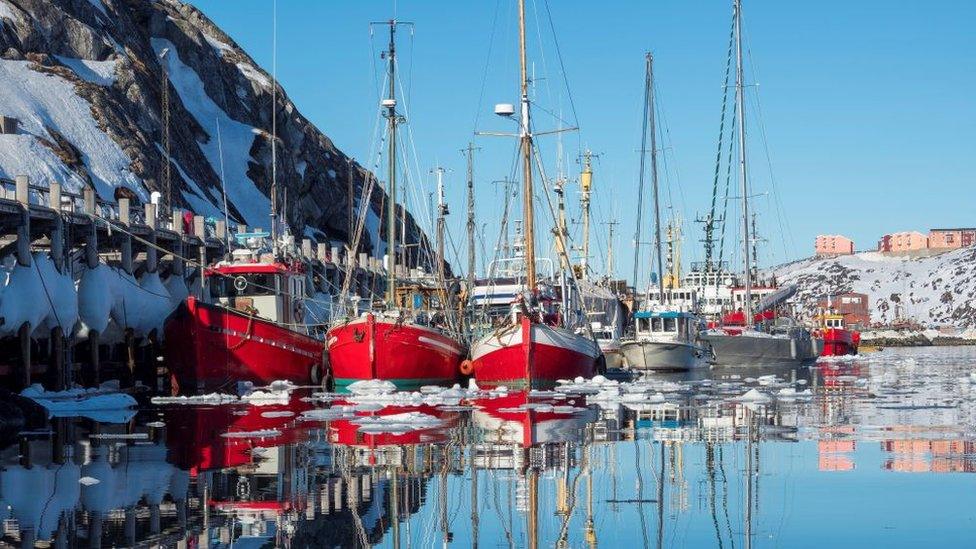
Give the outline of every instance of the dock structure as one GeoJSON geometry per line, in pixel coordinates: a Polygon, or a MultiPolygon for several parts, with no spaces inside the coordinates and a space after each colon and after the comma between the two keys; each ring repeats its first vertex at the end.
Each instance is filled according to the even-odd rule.
{"type": "MultiPolygon", "coordinates": [[[[39,276],[46,302],[36,306],[59,309],[35,257],[49,257],[58,276],[70,278],[79,296],[82,275],[103,265],[115,270],[134,287],[149,272],[169,281],[182,279],[188,293],[202,298],[208,293],[203,269],[228,256],[236,227],[227,227],[224,220],[214,220],[175,209],[171,212],[158,212],[156,203],[136,204],[134,198],[102,199],[90,185],[79,194],[66,191],[57,181],[42,186],[21,175],[14,180],[0,179],[0,261],[12,256],[15,263],[7,269],[32,268],[39,276]]],[[[70,326],[23,322],[18,327],[7,324],[20,319],[0,318],[0,377],[7,377],[6,387],[18,390],[38,381],[50,390],[62,390],[77,382],[88,386],[104,382],[106,364],[126,383],[140,382],[152,388],[161,389],[160,348],[162,335],[157,328],[139,331],[110,323],[103,334],[79,321],[70,326]]],[[[310,298],[319,294],[335,297],[348,272],[354,277],[356,293],[365,296],[380,292],[384,275],[380,262],[363,254],[356,262],[349,250],[327,243],[303,239],[297,247],[308,268],[310,298]]],[[[316,319],[324,331],[328,319],[316,319]]],[[[236,226],[237,232],[246,232],[247,226],[236,226]]],[[[160,327],[164,318],[152,321],[160,327]]]]}

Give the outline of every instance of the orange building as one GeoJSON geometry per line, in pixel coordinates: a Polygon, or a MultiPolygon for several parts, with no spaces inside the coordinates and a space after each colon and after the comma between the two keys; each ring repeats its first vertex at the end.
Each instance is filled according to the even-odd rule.
{"type": "Polygon", "coordinates": [[[829,257],[841,255],[850,255],[854,253],[854,242],[850,239],[841,235],[817,235],[815,242],[815,255],[818,257],[829,257]]]}
{"type": "Polygon", "coordinates": [[[878,247],[878,251],[888,253],[895,253],[921,251],[928,249],[928,238],[920,232],[914,231],[905,231],[885,235],[879,240],[878,247]]]}
{"type": "Polygon", "coordinates": [[[976,228],[942,228],[929,230],[928,242],[929,248],[940,249],[956,249],[971,246],[976,242],[976,228]]]}

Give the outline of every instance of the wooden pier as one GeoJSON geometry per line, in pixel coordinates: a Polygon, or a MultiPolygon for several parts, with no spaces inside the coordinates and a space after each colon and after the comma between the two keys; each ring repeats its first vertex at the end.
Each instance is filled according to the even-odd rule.
{"type": "MultiPolygon", "coordinates": [[[[227,227],[224,220],[211,220],[176,209],[163,215],[153,203],[135,205],[129,197],[110,201],[98,197],[93,187],[86,187],[80,195],[65,191],[59,183],[37,186],[21,175],[14,180],[0,179],[0,259],[12,256],[20,266],[31,267],[34,253],[47,252],[60,274],[69,273],[76,286],[83,272],[104,263],[138,279],[146,273],[159,273],[161,277],[181,276],[192,294],[205,295],[208,291],[202,269],[228,256],[228,245],[234,240],[232,231],[246,233],[247,226],[227,227]]],[[[0,377],[7,377],[7,387],[17,390],[39,381],[48,389],[61,390],[76,382],[88,386],[104,381],[107,367],[128,385],[138,380],[151,387],[157,387],[160,333],[136,334],[130,329],[125,330],[122,342],[107,342],[96,330],[85,330],[82,338],[79,321],[69,334],[59,327],[41,334],[27,322],[16,328],[17,336],[0,339],[0,377]]],[[[381,291],[384,274],[380,261],[361,253],[357,256],[328,243],[303,239],[296,250],[307,264],[310,292],[336,296],[348,272],[355,276],[351,292],[366,296],[381,291]]]]}

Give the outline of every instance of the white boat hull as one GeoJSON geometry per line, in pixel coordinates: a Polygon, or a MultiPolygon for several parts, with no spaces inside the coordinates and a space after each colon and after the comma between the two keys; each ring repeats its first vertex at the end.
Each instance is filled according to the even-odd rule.
{"type": "Polygon", "coordinates": [[[633,370],[660,371],[683,371],[690,370],[704,366],[706,362],[707,352],[703,348],[689,343],[642,340],[632,340],[621,343],[621,351],[627,368],[633,370]]]}

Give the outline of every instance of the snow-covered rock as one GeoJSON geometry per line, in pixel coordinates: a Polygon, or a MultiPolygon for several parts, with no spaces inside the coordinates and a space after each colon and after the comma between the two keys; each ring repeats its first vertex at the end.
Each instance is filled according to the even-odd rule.
{"type": "MultiPolygon", "coordinates": [[[[117,187],[130,188],[142,202],[164,186],[160,176],[169,161],[174,204],[208,216],[223,212],[224,183],[231,221],[254,226],[266,226],[269,201],[272,141],[277,143],[277,180],[289,198],[287,215],[294,234],[306,234],[308,227],[320,235],[346,235],[350,205],[360,202],[367,170],[337,149],[334,143],[302,115],[274,79],[196,7],[180,0],[0,0],[0,103],[4,115],[19,119],[19,132],[0,136],[0,177],[29,176],[35,183],[60,182],[65,190],[77,193],[91,184],[102,199],[111,200],[117,187]],[[170,155],[161,151],[160,81],[169,78],[170,155]],[[277,114],[276,139],[271,139],[273,109],[277,114]]],[[[386,194],[378,187],[369,198],[363,246],[378,255],[385,253],[378,222],[386,194]]],[[[406,216],[408,246],[426,238],[411,214],[406,216]]]]}
{"type": "Polygon", "coordinates": [[[877,252],[866,252],[834,258],[817,258],[798,261],[775,268],[773,272],[782,284],[795,283],[799,289],[795,299],[802,311],[809,315],[815,313],[817,301],[833,293],[856,292],[868,295],[872,322],[883,323],[895,321],[896,305],[901,316],[916,320],[923,325],[948,324],[964,328],[976,328],[976,277],[971,276],[976,268],[976,247],[969,247],[929,257],[915,258],[885,255],[877,252]]]}

